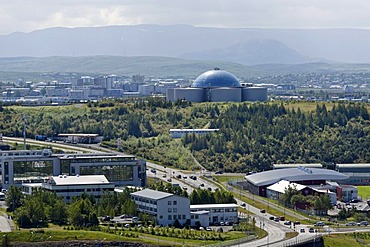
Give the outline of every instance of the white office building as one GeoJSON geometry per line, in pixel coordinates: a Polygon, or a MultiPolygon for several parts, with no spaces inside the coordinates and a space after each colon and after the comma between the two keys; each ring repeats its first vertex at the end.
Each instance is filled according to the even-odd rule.
{"type": "Polygon", "coordinates": [[[131,197],[137,205],[139,211],[144,212],[148,214],[156,217],[157,224],[165,226],[169,225],[173,225],[177,219],[181,225],[185,224],[187,220],[190,220],[190,202],[189,198],[184,197],[164,192],[148,189],[143,190],[131,193],[131,197]]]}
{"type": "Polygon", "coordinates": [[[50,178],[47,183],[42,183],[42,188],[56,193],[57,196],[62,196],[67,203],[71,202],[73,197],[78,197],[83,193],[95,195],[93,196],[97,199],[100,199],[104,192],[104,191],[113,192],[115,187],[114,183],[110,183],[104,175],[74,176],[61,175],[59,176],[54,176],[50,178]]]}
{"type": "MultiPolygon", "coordinates": [[[[230,224],[238,222],[238,205],[236,204],[201,204],[199,205],[191,205],[190,207],[192,222],[197,220],[196,219],[196,215],[199,214],[203,215],[207,215],[208,219],[208,224],[211,225],[217,225],[221,223],[222,222],[227,222],[230,224]]],[[[205,216],[202,216],[198,215],[201,226],[208,226],[207,223],[207,219],[202,218],[205,216]]]]}
{"type": "Polygon", "coordinates": [[[137,205],[139,211],[143,212],[156,217],[157,224],[165,226],[169,225],[173,225],[177,219],[182,225],[188,222],[192,226],[200,225],[204,227],[211,225],[216,225],[222,222],[234,223],[238,222],[238,204],[212,204],[190,205],[190,200],[188,198],[164,192],[149,189],[145,189],[137,192],[131,193],[131,196],[137,205]]]}

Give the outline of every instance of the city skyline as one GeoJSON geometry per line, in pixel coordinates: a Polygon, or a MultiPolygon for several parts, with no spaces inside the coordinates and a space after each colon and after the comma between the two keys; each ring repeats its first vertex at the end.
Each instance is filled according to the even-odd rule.
{"type": "Polygon", "coordinates": [[[238,0],[227,1],[223,0],[213,1],[209,0],[197,1],[143,0],[139,1],[127,0],[111,0],[107,1],[89,0],[66,0],[60,1],[40,0],[28,1],[20,0],[10,1],[0,0],[0,35],[5,35],[15,32],[27,32],[54,27],[90,27],[116,25],[158,24],[163,25],[186,24],[196,26],[201,26],[227,28],[296,28],[300,29],[323,28],[361,28],[366,29],[370,28],[370,22],[366,15],[370,6],[370,2],[365,0],[344,1],[346,0],[326,1],[314,0],[304,1],[282,0],[252,0],[248,1],[238,0]]]}

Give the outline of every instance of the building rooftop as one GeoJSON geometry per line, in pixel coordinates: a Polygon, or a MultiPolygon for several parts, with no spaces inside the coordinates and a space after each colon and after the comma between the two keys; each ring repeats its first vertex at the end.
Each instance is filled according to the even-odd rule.
{"type": "Polygon", "coordinates": [[[355,164],[336,164],[336,167],[340,169],[341,168],[370,168],[370,163],[357,163],[355,164]]]}
{"type": "Polygon", "coordinates": [[[293,183],[289,181],[285,180],[282,180],[274,184],[267,187],[268,190],[271,190],[276,191],[280,193],[285,193],[285,189],[287,189],[289,185],[290,186],[293,188],[298,189],[296,190],[300,191],[307,187],[308,186],[300,185],[302,184],[293,183]]]}
{"type": "Polygon", "coordinates": [[[322,168],[323,166],[323,165],[318,163],[316,164],[273,164],[273,169],[291,168],[305,167],[308,168],[322,168]]]}
{"type": "Polygon", "coordinates": [[[110,183],[104,175],[82,175],[84,176],[79,175],[73,176],[62,175],[58,176],[54,176],[50,179],[56,183],[54,184],[59,186],[66,185],[87,185],[92,184],[90,185],[101,184],[110,184],[110,183]]]}
{"type": "Polygon", "coordinates": [[[238,205],[233,203],[231,204],[204,204],[190,205],[190,209],[201,209],[218,208],[231,208],[238,207],[238,205]]]}
{"type": "Polygon", "coordinates": [[[221,70],[217,68],[213,70],[208,71],[198,76],[191,86],[193,88],[205,88],[224,87],[241,87],[241,85],[238,79],[232,74],[224,70],[221,70]]]}
{"type": "Polygon", "coordinates": [[[271,185],[280,181],[281,180],[296,181],[319,180],[341,180],[346,179],[349,177],[346,175],[333,170],[316,168],[306,168],[300,167],[298,168],[294,168],[278,169],[261,172],[246,176],[247,181],[252,184],[256,186],[262,186],[271,185]]]}
{"type": "Polygon", "coordinates": [[[131,193],[132,194],[130,195],[143,197],[155,200],[159,200],[168,197],[172,196],[175,194],[167,193],[165,192],[148,189],[145,189],[143,190],[131,193]]]}

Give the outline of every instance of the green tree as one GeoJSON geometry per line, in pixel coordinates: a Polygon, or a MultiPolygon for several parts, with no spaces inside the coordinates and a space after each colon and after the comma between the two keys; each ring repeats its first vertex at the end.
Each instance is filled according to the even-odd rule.
{"type": "Polygon", "coordinates": [[[63,199],[61,198],[57,200],[56,201],[51,207],[49,217],[51,222],[58,225],[63,225],[67,223],[68,219],[68,215],[67,206],[63,199]]]}
{"type": "Polygon", "coordinates": [[[8,206],[8,210],[11,212],[15,210],[23,204],[24,196],[22,192],[20,187],[12,186],[11,185],[7,193],[7,195],[5,201],[6,205],[8,206]]]}

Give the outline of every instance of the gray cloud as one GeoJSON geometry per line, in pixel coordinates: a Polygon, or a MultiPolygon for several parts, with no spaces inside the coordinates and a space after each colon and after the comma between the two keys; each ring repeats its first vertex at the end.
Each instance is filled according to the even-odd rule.
{"type": "Polygon", "coordinates": [[[225,27],[234,27],[311,28],[341,27],[346,28],[370,28],[370,20],[367,13],[370,8],[370,1],[366,0],[307,0],[303,1],[297,0],[188,0],[184,1],[176,0],[42,0],[0,0],[0,34],[6,34],[19,31],[28,32],[39,29],[59,26],[70,27],[116,25],[157,24],[167,25],[176,24],[188,24],[198,26],[225,27]]]}

